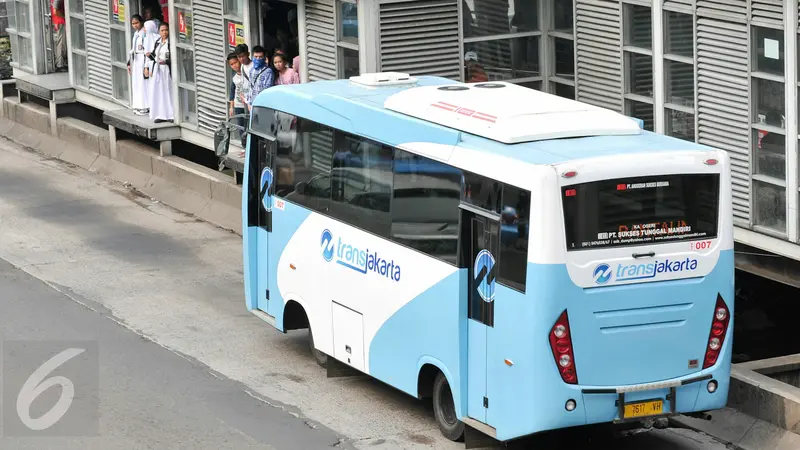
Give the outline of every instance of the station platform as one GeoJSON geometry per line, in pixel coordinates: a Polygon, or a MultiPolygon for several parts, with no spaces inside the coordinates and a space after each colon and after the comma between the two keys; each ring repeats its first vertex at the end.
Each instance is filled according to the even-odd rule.
{"type": "MultiPolygon", "coordinates": [[[[61,104],[71,103],[75,102],[75,91],[70,82],[69,73],[61,73],[41,74],[37,75],[19,71],[15,71],[13,80],[19,103],[28,102],[29,96],[35,97],[48,102],[49,110],[50,133],[55,136],[57,135],[57,106],[61,104]]],[[[4,85],[2,97],[4,97],[6,90],[4,85]]]]}
{"type": "Polygon", "coordinates": [[[70,82],[69,74],[65,72],[37,75],[21,72],[15,73],[16,89],[21,93],[25,93],[57,104],[75,102],[75,91],[70,82]]]}
{"type": "Polygon", "coordinates": [[[172,154],[172,148],[171,144],[173,140],[177,140],[181,138],[181,127],[172,122],[166,122],[156,123],[150,120],[148,116],[143,116],[137,115],[130,109],[125,108],[116,110],[107,111],[103,113],[103,122],[109,127],[112,149],[115,144],[117,130],[121,130],[135,136],[158,142],[160,147],[161,156],[168,156],[172,154]]]}

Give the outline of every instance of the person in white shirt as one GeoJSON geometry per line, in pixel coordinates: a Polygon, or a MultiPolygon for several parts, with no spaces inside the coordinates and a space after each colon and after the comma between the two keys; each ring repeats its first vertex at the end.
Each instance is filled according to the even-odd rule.
{"type": "MultiPolygon", "coordinates": [[[[230,53],[227,58],[230,66],[234,73],[231,82],[229,98],[229,117],[240,115],[244,115],[247,111],[246,106],[246,97],[249,90],[250,84],[245,75],[240,61],[236,53],[230,53]]],[[[241,138],[244,134],[239,131],[243,130],[246,124],[244,116],[240,117],[236,117],[233,122],[242,128],[237,130],[234,134],[237,138],[241,138]]]]}
{"type": "Polygon", "coordinates": [[[132,80],[131,106],[135,114],[140,115],[146,115],[149,111],[149,106],[144,74],[144,70],[147,60],[146,54],[148,50],[146,36],[146,31],[143,25],[142,17],[136,14],[131,17],[131,24],[134,30],[129,58],[127,64],[127,68],[132,80]]]}
{"type": "Polygon", "coordinates": [[[162,22],[159,28],[160,39],[156,41],[155,45],[148,57],[151,61],[148,63],[152,86],[150,93],[149,103],[150,107],[149,118],[157,123],[164,122],[170,122],[174,120],[174,109],[172,101],[172,87],[171,64],[169,36],[169,25],[162,22]]]}
{"type": "Polygon", "coordinates": [[[249,84],[249,74],[251,73],[253,66],[253,62],[250,57],[249,47],[245,44],[240,44],[235,47],[235,53],[239,60],[241,65],[241,72],[249,84]]]}

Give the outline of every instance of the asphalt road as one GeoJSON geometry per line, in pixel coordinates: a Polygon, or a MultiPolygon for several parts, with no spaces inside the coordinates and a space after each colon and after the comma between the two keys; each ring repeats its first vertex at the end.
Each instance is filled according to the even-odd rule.
{"type": "MultiPolygon", "coordinates": [[[[0,264],[0,330],[2,343],[4,389],[0,448],[217,448],[316,449],[336,444],[338,448],[381,449],[464,448],[441,438],[429,406],[371,379],[327,378],[308,353],[304,332],[281,334],[244,309],[240,237],[166,207],[99,176],[43,157],[0,139],[0,258],[14,266],[0,264]],[[59,368],[75,383],[75,401],[61,423],[38,434],[60,429],[77,430],[78,437],[14,437],[8,433],[33,432],[19,421],[15,405],[17,392],[28,375],[51,356],[69,348],[87,348],[59,368]],[[37,347],[19,348],[18,340],[45,340],[37,347]],[[85,437],[94,422],[96,437],[85,437]]],[[[572,429],[518,444],[513,448],[582,449],[724,450],[724,446],[709,437],[686,430],[649,430],[611,440],[572,429]]],[[[32,402],[34,419],[56,402],[59,389],[50,389],[32,402]]]]}
{"type": "MultiPolygon", "coordinates": [[[[189,358],[183,357],[145,339],[117,323],[102,306],[90,302],[82,306],[51,287],[5,262],[0,260],[0,318],[3,388],[3,432],[0,442],[3,448],[114,449],[148,448],[281,449],[323,449],[339,442],[337,434],[323,427],[311,428],[304,421],[249,394],[245,386],[216,374],[189,358]],[[64,375],[74,386],[74,400],[63,416],[44,429],[29,429],[17,414],[16,399],[26,379],[51,357],[71,348],[84,350],[47,376],[64,375]]],[[[62,390],[56,386],[31,403],[30,418],[40,418],[57,403],[62,390]]]]}

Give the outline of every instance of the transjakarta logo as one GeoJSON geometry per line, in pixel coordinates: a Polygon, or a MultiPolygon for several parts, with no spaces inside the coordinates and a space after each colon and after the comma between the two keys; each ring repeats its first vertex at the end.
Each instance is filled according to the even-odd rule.
{"type": "Polygon", "coordinates": [[[399,283],[401,276],[401,267],[392,260],[383,259],[377,252],[370,253],[369,248],[361,250],[358,245],[350,244],[340,238],[336,241],[329,230],[325,229],[322,233],[321,238],[321,250],[322,256],[326,261],[330,262],[335,259],[336,263],[363,274],[372,273],[394,280],[399,283]]]}
{"type": "Polygon", "coordinates": [[[618,264],[616,271],[612,271],[610,266],[605,263],[598,264],[593,272],[593,278],[596,284],[603,285],[607,283],[612,279],[612,275],[616,277],[616,281],[629,281],[653,278],[665,273],[669,273],[690,272],[696,270],[698,265],[698,259],[688,258],[681,260],[672,260],[668,259],[661,261],[657,260],[653,262],[638,264],[618,264]]]}
{"type": "Polygon", "coordinates": [[[593,277],[596,283],[601,285],[606,283],[611,280],[612,273],[611,269],[608,264],[602,263],[595,268],[593,273],[593,277]]]}

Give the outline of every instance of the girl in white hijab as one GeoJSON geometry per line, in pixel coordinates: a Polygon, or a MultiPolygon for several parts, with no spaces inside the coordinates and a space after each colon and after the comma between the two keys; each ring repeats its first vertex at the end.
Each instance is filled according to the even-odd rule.
{"type": "Polygon", "coordinates": [[[146,33],[141,16],[137,15],[132,16],[131,21],[131,25],[135,31],[132,38],[132,45],[127,66],[132,82],[132,88],[131,105],[135,114],[140,115],[144,115],[148,113],[148,97],[145,85],[144,70],[147,59],[145,55],[148,50],[146,39],[146,33]]]}
{"type": "Polygon", "coordinates": [[[144,93],[147,105],[147,109],[146,113],[149,113],[151,93],[152,89],[152,62],[151,53],[156,43],[160,38],[158,32],[158,26],[154,20],[147,20],[144,24],[144,37],[145,61],[143,65],[144,83],[144,93]]]}
{"type": "Polygon", "coordinates": [[[152,60],[147,64],[150,66],[151,78],[150,110],[149,115],[150,119],[157,123],[174,120],[174,110],[172,100],[172,89],[171,64],[169,34],[169,27],[167,23],[161,23],[159,29],[160,37],[156,42],[149,57],[152,60]]]}

